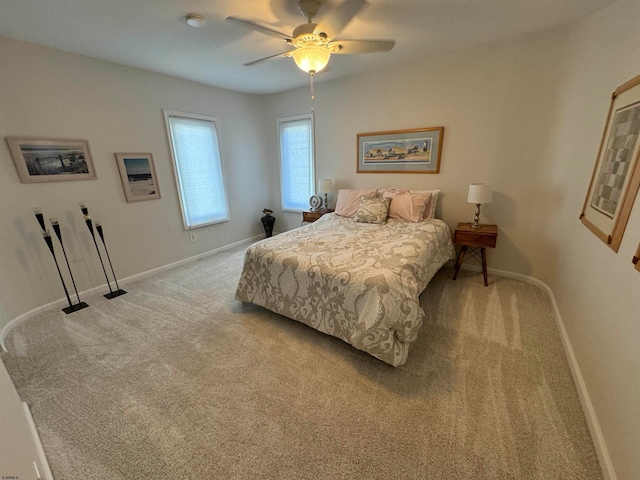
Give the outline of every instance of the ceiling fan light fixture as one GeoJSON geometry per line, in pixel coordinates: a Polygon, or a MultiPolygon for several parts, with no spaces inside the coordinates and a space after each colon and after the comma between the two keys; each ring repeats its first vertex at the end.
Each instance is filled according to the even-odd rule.
{"type": "Polygon", "coordinates": [[[297,66],[302,70],[308,73],[311,72],[318,72],[325,68],[329,61],[331,53],[330,50],[325,47],[317,46],[308,46],[299,48],[293,51],[292,55],[297,66]]]}

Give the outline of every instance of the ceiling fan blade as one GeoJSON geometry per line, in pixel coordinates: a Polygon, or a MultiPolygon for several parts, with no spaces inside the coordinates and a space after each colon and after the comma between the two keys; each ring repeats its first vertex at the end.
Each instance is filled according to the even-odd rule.
{"type": "Polygon", "coordinates": [[[365,0],[345,0],[341,5],[332,11],[318,24],[314,30],[314,33],[325,33],[328,39],[330,40],[336,37],[346,26],[365,4],[365,0]]]}
{"type": "Polygon", "coordinates": [[[230,20],[260,32],[280,39],[289,42],[293,39],[291,36],[280,32],[269,27],[261,25],[249,20],[234,16],[228,16],[225,20],[230,20]]]}
{"type": "Polygon", "coordinates": [[[386,52],[391,50],[395,44],[395,40],[343,40],[339,41],[330,42],[330,46],[337,45],[339,46],[334,53],[339,54],[358,54],[367,53],[386,52]]]}
{"type": "Polygon", "coordinates": [[[285,52],[272,55],[255,60],[244,64],[242,65],[246,66],[251,66],[276,57],[287,57],[291,56],[291,51],[287,51],[289,52],[285,52]]]}

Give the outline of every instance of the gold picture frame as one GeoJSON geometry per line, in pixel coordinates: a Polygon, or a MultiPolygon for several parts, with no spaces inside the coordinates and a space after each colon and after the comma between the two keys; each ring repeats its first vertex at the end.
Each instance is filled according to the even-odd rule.
{"type": "Polygon", "coordinates": [[[618,251],[640,184],[640,163],[638,159],[640,155],[640,74],[619,87],[613,92],[608,115],[595,166],[580,217],[582,223],[615,252],[618,251]]]}
{"type": "Polygon", "coordinates": [[[83,140],[24,137],[7,137],[6,140],[12,155],[20,181],[24,183],[38,183],[59,181],[88,180],[97,178],[88,142],[83,140]]]}
{"type": "Polygon", "coordinates": [[[356,173],[418,173],[435,174],[439,173],[444,132],[444,127],[426,128],[357,134],[357,166],[356,173]]]}
{"type": "Polygon", "coordinates": [[[128,202],[133,202],[156,199],[160,199],[160,191],[157,179],[152,153],[116,153],[115,155],[119,170],[126,200],[128,202]]]}

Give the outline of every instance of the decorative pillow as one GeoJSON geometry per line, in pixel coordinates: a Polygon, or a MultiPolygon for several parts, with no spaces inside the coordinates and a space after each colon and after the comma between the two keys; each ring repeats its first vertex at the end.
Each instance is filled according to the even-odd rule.
{"type": "Polygon", "coordinates": [[[391,201],[391,198],[387,197],[374,197],[362,196],[359,206],[355,215],[355,222],[365,223],[382,224],[386,223],[391,201]]]}
{"type": "Polygon", "coordinates": [[[362,196],[371,197],[375,197],[377,194],[377,188],[372,189],[340,189],[337,196],[335,213],[338,215],[348,217],[354,217],[360,204],[360,200],[362,196]]]}
{"type": "Polygon", "coordinates": [[[423,212],[427,203],[431,200],[431,193],[423,193],[411,192],[406,190],[392,189],[387,189],[382,192],[382,196],[391,198],[391,202],[389,210],[389,217],[394,218],[400,218],[414,222],[419,222],[423,220],[423,212]]]}
{"type": "Polygon", "coordinates": [[[431,193],[431,199],[427,201],[422,218],[422,220],[427,220],[430,218],[436,218],[436,210],[438,199],[440,192],[439,188],[438,190],[411,191],[409,192],[416,193],[431,193]]]}

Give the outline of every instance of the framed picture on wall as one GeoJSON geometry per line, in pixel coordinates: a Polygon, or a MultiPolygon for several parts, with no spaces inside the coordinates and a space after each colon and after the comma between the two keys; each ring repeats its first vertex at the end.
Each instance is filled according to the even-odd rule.
{"type": "Polygon", "coordinates": [[[439,174],[444,127],[433,127],[429,128],[357,134],[357,173],[430,173],[439,174]]]}
{"type": "Polygon", "coordinates": [[[618,251],[640,183],[640,168],[638,159],[640,152],[640,75],[617,88],[612,95],[609,112],[599,150],[598,156],[580,218],[583,224],[614,251],[618,251]]]}
{"type": "Polygon", "coordinates": [[[7,137],[6,140],[10,149],[21,183],[28,183],[97,179],[87,140],[35,138],[27,137],[7,137]]]}
{"type": "Polygon", "coordinates": [[[132,202],[156,199],[160,198],[160,192],[154,165],[153,158],[151,153],[115,153],[116,158],[127,202],[132,202]]]}

